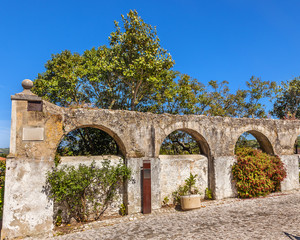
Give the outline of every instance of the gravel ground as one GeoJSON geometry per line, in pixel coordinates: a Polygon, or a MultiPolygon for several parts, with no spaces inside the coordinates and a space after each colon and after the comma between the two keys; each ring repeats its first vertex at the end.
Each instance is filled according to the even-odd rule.
{"type": "Polygon", "coordinates": [[[173,209],[163,209],[156,211],[152,214],[148,215],[139,214],[116,219],[88,224],[77,230],[77,232],[61,236],[32,238],[26,238],[28,239],[75,240],[126,239],[233,239],[291,239],[300,240],[300,190],[284,193],[278,193],[267,197],[261,198],[243,200],[239,199],[229,199],[203,202],[202,208],[196,210],[185,212],[180,212],[173,209]]]}

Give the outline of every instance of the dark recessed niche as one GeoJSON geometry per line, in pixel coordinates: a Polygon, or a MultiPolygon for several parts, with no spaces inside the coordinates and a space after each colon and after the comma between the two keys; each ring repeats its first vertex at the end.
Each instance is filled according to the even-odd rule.
{"type": "Polygon", "coordinates": [[[28,101],[28,106],[27,110],[30,111],[42,111],[43,109],[43,105],[42,101],[28,101]]]}

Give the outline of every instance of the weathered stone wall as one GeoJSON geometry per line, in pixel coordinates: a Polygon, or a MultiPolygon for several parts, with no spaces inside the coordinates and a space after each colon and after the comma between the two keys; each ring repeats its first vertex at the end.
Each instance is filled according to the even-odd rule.
{"type": "Polygon", "coordinates": [[[37,161],[33,159],[20,159],[16,160],[7,158],[6,173],[5,192],[3,218],[1,237],[3,240],[6,236],[9,239],[22,236],[31,235],[38,233],[51,231],[53,227],[53,202],[47,196],[44,186],[46,173],[51,167],[52,163],[45,161],[37,161]]]}
{"type": "MultiPolygon", "coordinates": [[[[216,199],[235,196],[235,190],[232,182],[231,167],[235,160],[234,149],[238,137],[245,132],[249,132],[255,136],[265,152],[278,155],[282,158],[286,168],[288,176],[282,184],[282,190],[287,190],[299,188],[297,159],[293,153],[294,144],[297,137],[300,133],[300,121],[287,121],[283,120],[211,117],[199,115],[180,115],[143,113],[130,111],[97,109],[82,109],[62,108],[42,100],[42,111],[29,109],[30,102],[39,104],[41,98],[31,93],[29,85],[24,84],[24,92],[12,96],[12,113],[10,154],[7,161],[3,226],[1,238],[10,238],[34,234],[49,231],[53,228],[52,220],[53,216],[52,201],[48,197],[47,192],[43,190],[45,185],[45,173],[55,165],[53,161],[57,147],[64,136],[74,129],[85,127],[93,127],[103,130],[115,139],[128,166],[132,169],[133,175],[132,180],[128,181],[125,197],[128,208],[128,213],[141,212],[141,169],[143,160],[151,160],[152,180],[152,209],[159,208],[165,191],[170,193],[172,187],[165,189],[162,182],[166,175],[166,168],[171,167],[166,163],[178,160],[164,160],[158,155],[162,143],[167,136],[174,131],[181,130],[193,136],[200,145],[201,154],[207,156],[207,184],[204,176],[202,180],[203,185],[208,185],[216,199]]],[[[180,171],[178,175],[180,179],[184,178],[180,171]]],[[[172,178],[176,178],[176,173],[172,173],[172,178]]],[[[181,164],[179,160],[176,165],[181,164]]]]}
{"type": "Polygon", "coordinates": [[[59,167],[63,165],[78,167],[81,164],[87,165],[88,166],[95,162],[96,166],[101,167],[103,162],[107,160],[111,162],[109,163],[113,166],[116,166],[117,164],[122,163],[124,162],[122,158],[123,157],[112,155],[105,155],[101,156],[62,156],[60,159],[60,164],[58,165],[59,167]]]}
{"type": "Polygon", "coordinates": [[[233,177],[231,171],[233,165],[236,161],[236,158],[233,156],[220,156],[214,159],[214,167],[215,175],[214,173],[215,179],[214,178],[215,183],[214,187],[215,186],[212,190],[214,195],[216,199],[220,199],[232,197],[236,197],[237,196],[237,192],[233,181],[233,177]]]}
{"type": "Polygon", "coordinates": [[[281,190],[283,191],[287,191],[299,188],[299,157],[300,155],[292,154],[294,155],[281,155],[280,158],[284,164],[285,168],[287,172],[287,177],[282,181],[281,186],[281,190]]]}
{"type": "Polygon", "coordinates": [[[172,204],[172,193],[177,190],[180,185],[184,185],[186,180],[190,175],[190,173],[197,174],[197,179],[196,186],[199,190],[203,199],[205,195],[205,189],[208,188],[208,160],[206,156],[200,155],[159,155],[160,163],[160,186],[161,196],[160,201],[162,202],[166,196],[172,204]]]}

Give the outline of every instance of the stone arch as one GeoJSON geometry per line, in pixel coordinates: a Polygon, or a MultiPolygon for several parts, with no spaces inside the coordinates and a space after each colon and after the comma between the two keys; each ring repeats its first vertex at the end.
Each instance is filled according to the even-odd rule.
{"type": "Polygon", "coordinates": [[[208,188],[213,189],[213,159],[211,156],[211,151],[208,143],[201,133],[190,127],[180,126],[180,122],[176,124],[168,127],[160,137],[161,137],[158,142],[156,151],[157,155],[160,160],[160,176],[159,180],[160,184],[160,201],[162,202],[165,196],[171,199],[172,193],[178,189],[179,185],[183,185],[186,178],[189,177],[189,173],[197,174],[197,187],[200,191],[202,195],[201,197],[204,198],[205,189],[208,188]],[[160,149],[164,140],[172,133],[176,131],[181,131],[190,135],[198,144],[200,150],[200,154],[178,155],[159,155],[160,149]]]}
{"type": "Polygon", "coordinates": [[[197,131],[197,130],[187,127],[182,126],[178,126],[178,124],[175,124],[165,129],[164,134],[161,135],[159,141],[157,141],[157,143],[155,151],[155,155],[158,156],[160,151],[161,146],[166,137],[170,134],[175,131],[182,131],[190,135],[198,142],[201,153],[204,155],[208,158],[210,158],[211,154],[211,150],[207,140],[203,137],[204,136],[197,131]]]}
{"type": "MultiPolygon", "coordinates": [[[[66,166],[72,166],[78,169],[79,164],[90,166],[94,161],[97,167],[101,167],[104,161],[109,160],[112,166],[121,162],[125,164],[124,158],[126,157],[126,149],[125,145],[119,136],[114,131],[107,127],[102,125],[90,124],[79,124],[76,126],[68,127],[56,145],[55,152],[56,152],[59,145],[62,141],[64,137],[75,130],[79,129],[88,128],[86,127],[97,129],[102,131],[109,135],[116,143],[118,145],[120,154],[96,155],[83,155],[61,156],[60,163],[66,166]]],[[[109,206],[106,210],[113,213],[118,212],[120,204],[126,204],[126,194],[125,184],[123,184],[116,194],[115,203],[109,206]]],[[[69,220],[68,210],[66,209],[64,205],[58,202],[53,202],[53,221],[57,220],[57,216],[61,216],[63,222],[68,222],[69,220]]],[[[102,201],[101,198],[96,200],[102,201]]],[[[93,141],[93,138],[90,139],[93,141]]]]}
{"type": "Polygon", "coordinates": [[[257,140],[263,152],[265,152],[268,154],[274,155],[275,154],[274,149],[269,139],[266,135],[269,135],[265,133],[261,133],[263,132],[256,129],[250,128],[245,128],[247,129],[243,129],[236,134],[234,138],[234,145],[232,150],[234,155],[234,148],[238,139],[243,133],[247,132],[253,135],[257,140]]]}
{"type": "Polygon", "coordinates": [[[56,150],[63,139],[67,134],[77,129],[89,127],[98,129],[103,131],[111,136],[116,142],[119,147],[121,154],[124,157],[126,157],[127,153],[127,149],[124,143],[119,136],[119,135],[114,132],[114,131],[107,127],[102,125],[86,124],[82,125],[79,125],[75,127],[69,128],[68,129],[60,138],[56,145],[55,152],[56,150]]]}

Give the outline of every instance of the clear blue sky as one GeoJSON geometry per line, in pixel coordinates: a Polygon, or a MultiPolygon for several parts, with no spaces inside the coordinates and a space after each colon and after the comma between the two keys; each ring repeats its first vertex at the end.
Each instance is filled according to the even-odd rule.
{"type": "Polygon", "coordinates": [[[143,1],[117,0],[113,1],[85,0],[54,0],[50,1],[42,0],[11,1],[3,0],[0,5],[0,88],[1,92],[0,99],[1,104],[0,113],[0,147],[9,147],[9,142],[11,105],[10,96],[22,90],[21,81],[26,78],[35,79],[37,74],[44,71],[44,65],[51,55],[66,49],[80,53],[87,49],[108,43],[108,36],[114,29],[113,20],[121,21],[121,14],[126,14],[131,9],[136,9],[145,22],[157,27],[157,31],[163,47],[169,51],[176,63],[175,69],[181,72],[186,73],[204,83],[210,80],[227,80],[233,90],[245,87],[245,82],[253,75],[260,77],[264,80],[270,80],[278,82],[300,76],[300,4],[299,0],[195,0],[159,0],[143,1]]]}

